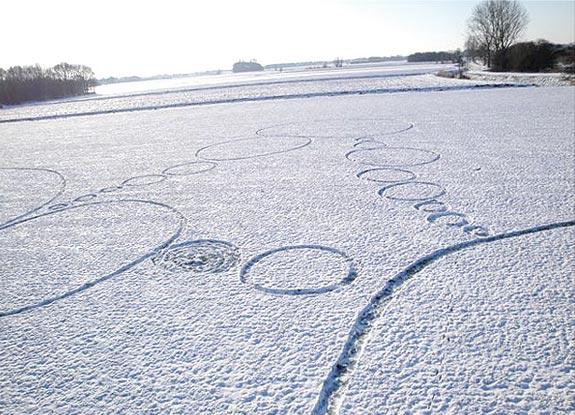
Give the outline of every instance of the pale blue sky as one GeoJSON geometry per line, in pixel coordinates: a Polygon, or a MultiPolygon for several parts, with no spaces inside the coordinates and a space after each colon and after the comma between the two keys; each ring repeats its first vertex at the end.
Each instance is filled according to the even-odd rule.
{"type": "MultiPolygon", "coordinates": [[[[4,40],[0,54],[0,67],[38,63],[47,67],[63,61],[91,66],[98,77],[134,75],[144,76],[167,73],[183,73],[213,69],[230,69],[234,61],[254,58],[263,64],[311,60],[330,60],[336,57],[352,58],[373,56],[404,55],[419,51],[450,50],[463,47],[467,20],[478,1],[303,0],[187,1],[170,0],[154,1],[102,0],[85,4],[74,0],[18,0],[4,3],[2,7],[4,40]]],[[[575,43],[575,1],[522,1],[531,18],[523,40],[543,38],[556,43],[575,43]]]]}

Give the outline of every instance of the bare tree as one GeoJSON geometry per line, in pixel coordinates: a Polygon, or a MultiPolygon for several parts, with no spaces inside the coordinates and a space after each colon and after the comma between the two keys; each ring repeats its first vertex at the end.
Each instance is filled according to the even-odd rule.
{"type": "Polygon", "coordinates": [[[468,22],[468,42],[474,44],[477,49],[478,50],[482,51],[484,61],[488,67],[491,65],[491,56],[493,48],[493,40],[494,36],[493,32],[492,21],[490,10],[492,1],[490,0],[476,6],[471,17],[468,22]]]}
{"type": "Polygon", "coordinates": [[[526,27],[528,20],[528,16],[524,7],[518,2],[514,0],[486,0],[475,7],[471,17],[468,22],[468,41],[473,43],[479,45],[479,50],[482,50],[486,64],[490,67],[495,56],[503,54],[520,36],[526,27]]]}
{"type": "Polygon", "coordinates": [[[475,63],[477,57],[485,58],[485,52],[482,46],[478,40],[474,36],[468,35],[468,36],[465,42],[465,55],[475,63]]]}

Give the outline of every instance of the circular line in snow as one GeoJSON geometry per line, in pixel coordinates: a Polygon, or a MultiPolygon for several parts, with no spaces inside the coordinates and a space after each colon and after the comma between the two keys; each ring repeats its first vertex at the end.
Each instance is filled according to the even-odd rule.
{"type": "Polygon", "coordinates": [[[65,209],[69,207],[71,205],[68,203],[57,203],[59,204],[52,205],[48,207],[49,210],[54,211],[65,209]]]}
{"type": "Polygon", "coordinates": [[[404,201],[423,201],[431,199],[435,199],[445,194],[446,190],[442,186],[432,182],[414,181],[408,181],[406,182],[393,184],[386,186],[379,190],[378,194],[383,197],[393,200],[404,201]]]}
{"type": "Polygon", "coordinates": [[[433,163],[439,159],[440,155],[432,151],[423,149],[406,147],[379,147],[375,148],[353,149],[344,156],[351,161],[373,166],[384,167],[405,167],[418,166],[433,163]]]}
{"type": "MultiPolygon", "coordinates": [[[[315,295],[322,294],[333,291],[342,286],[350,284],[356,279],[357,273],[352,261],[344,252],[334,248],[320,245],[296,245],[294,246],[286,246],[268,250],[253,257],[244,264],[240,271],[240,278],[241,282],[247,284],[260,291],[271,294],[282,295],[315,295]],[[268,287],[256,282],[251,274],[256,272],[253,270],[260,265],[263,260],[291,251],[306,251],[317,251],[331,255],[346,268],[345,275],[340,279],[331,284],[319,287],[305,288],[276,288],[268,287]]],[[[313,264],[305,263],[300,263],[297,268],[308,269],[313,264]]],[[[279,276],[284,268],[278,267],[273,273],[274,276],[279,276]]],[[[271,266],[273,271],[273,262],[271,266]]],[[[322,268],[317,270],[321,272],[322,268]]]]}
{"type": "Polygon", "coordinates": [[[446,225],[452,227],[463,227],[471,224],[472,221],[470,217],[463,213],[458,212],[442,211],[432,213],[427,217],[427,221],[431,223],[438,222],[443,218],[447,218],[446,225]],[[457,218],[458,220],[454,222],[449,220],[453,218],[457,218]]]}
{"type": "Polygon", "coordinates": [[[364,138],[356,140],[356,141],[353,145],[353,147],[357,149],[374,148],[381,148],[386,147],[389,145],[387,143],[373,139],[365,137],[364,138]]]}
{"type": "Polygon", "coordinates": [[[429,213],[438,212],[445,212],[451,208],[445,203],[434,199],[429,199],[424,201],[423,201],[414,205],[414,208],[417,210],[429,213]]]}
{"type": "Polygon", "coordinates": [[[167,176],[163,174],[152,174],[148,175],[135,176],[130,178],[122,182],[121,186],[138,187],[151,185],[163,182],[167,179],[167,176]]]}
{"type": "Polygon", "coordinates": [[[123,189],[123,187],[121,186],[113,186],[109,187],[103,188],[98,191],[100,193],[110,193],[118,191],[123,189]]]}
{"type": "Polygon", "coordinates": [[[238,248],[232,244],[226,241],[207,239],[202,239],[198,240],[193,240],[173,245],[153,258],[152,262],[170,271],[185,271],[203,274],[208,273],[221,273],[227,271],[233,267],[238,263],[240,256],[238,248]]]}
{"type": "Polygon", "coordinates": [[[210,161],[230,161],[250,159],[290,152],[308,146],[312,142],[311,138],[303,137],[287,137],[283,140],[277,137],[252,137],[240,139],[224,141],[206,146],[197,150],[196,155],[199,158],[210,161]],[[277,146],[279,142],[279,148],[274,150],[274,145],[277,146]],[[216,154],[210,156],[210,151],[216,154]]]}
{"type": "Polygon", "coordinates": [[[379,168],[374,168],[361,171],[355,175],[359,178],[362,178],[366,180],[375,182],[380,183],[392,183],[407,182],[413,180],[417,177],[416,174],[408,170],[401,169],[397,168],[392,168],[383,167],[379,168]]]}
{"type": "Polygon", "coordinates": [[[91,200],[98,197],[96,194],[87,194],[78,197],[73,200],[74,203],[79,203],[91,200]]]}
{"type": "Polygon", "coordinates": [[[401,133],[409,130],[415,127],[413,123],[394,120],[389,120],[378,118],[340,118],[338,119],[323,119],[308,121],[294,122],[278,124],[262,128],[256,131],[256,135],[264,137],[298,137],[321,138],[352,138],[357,135],[357,129],[365,125],[369,126],[375,131],[379,130],[376,135],[392,135],[401,133]],[[382,128],[373,127],[373,123],[382,123],[382,128]],[[296,132],[292,132],[298,125],[299,127],[296,132]],[[273,132],[274,129],[281,129],[277,132],[273,132]],[[349,132],[345,132],[345,128],[349,128],[349,132]],[[385,127],[389,130],[381,132],[385,127]],[[306,129],[312,131],[306,133],[306,129]],[[350,124],[357,124],[351,127],[350,124]],[[391,128],[390,129],[390,124],[394,124],[391,128]]]}
{"type": "Polygon", "coordinates": [[[213,169],[217,166],[215,163],[207,161],[199,161],[201,162],[194,161],[180,164],[169,167],[162,171],[162,174],[172,176],[185,176],[203,173],[213,169]]]}

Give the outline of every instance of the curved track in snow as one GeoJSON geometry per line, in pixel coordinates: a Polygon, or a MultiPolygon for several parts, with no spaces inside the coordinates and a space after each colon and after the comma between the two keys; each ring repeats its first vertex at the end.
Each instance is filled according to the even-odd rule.
{"type": "Polygon", "coordinates": [[[315,406],[312,411],[312,415],[338,414],[340,405],[345,395],[346,388],[356,368],[375,322],[379,316],[378,312],[395,291],[406,282],[430,265],[438,260],[451,254],[481,245],[498,241],[556,229],[575,226],[575,220],[560,222],[532,227],[520,230],[503,233],[479,239],[475,239],[451,245],[434,251],[418,259],[391,278],[384,286],[371,297],[367,305],[359,312],[351,329],[343,349],[324,382],[315,406]]]}

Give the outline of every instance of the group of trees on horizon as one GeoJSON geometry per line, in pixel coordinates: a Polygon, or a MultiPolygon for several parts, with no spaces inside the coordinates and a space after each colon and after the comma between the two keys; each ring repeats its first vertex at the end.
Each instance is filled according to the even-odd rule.
{"type": "Polygon", "coordinates": [[[235,73],[240,72],[263,71],[264,69],[265,68],[254,59],[253,59],[248,62],[242,61],[241,60],[233,64],[232,71],[235,73]]]}
{"type": "MultiPolygon", "coordinates": [[[[467,24],[467,38],[463,55],[474,61],[478,58],[482,60],[485,65],[493,71],[498,72],[510,71],[515,72],[537,72],[553,70],[557,67],[565,72],[575,72],[575,44],[565,45],[554,44],[542,39],[534,41],[515,43],[527,26],[528,20],[527,12],[521,4],[514,0],[486,0],[476,6],[467,24]]],[[[461,51],[457,50],[453,52],[418,52],[407,57],[408,62],[422,62],[427,61],[444,62],[448,61],[459,62],[462,55],[461,51]]]]}
{"type": "Polygon", "coordinates": [[[432,61],[437,62],[447,62],[449,61],[454,62],[458,62],[462,53],[458,50],[453,52],[442,51],[424,52],[418,52],[407,56],[407,62],[430,62],[432,61]]]}
{"type": "Polygon", "coordinates": [[[87,94],[93,92],[94,88],[98,83],[94,73],[90,67],[83,65],[61,63],[45,70],[41,65],[23,66],[13,66],[6,70],[0,68],[0,104],[12,105],[26,102],[47,100],[87,94]]]}
{"type": "Polygon", "coordinates": [[[494,56],[492,67],[492,71],[533,72],[539,72],[553,70],[560,64],[562,72],[575,73],[575,44],[567,45],[560,45],[551,43],[543,39],[535,41],[515,43],[504,51],[494,56]]]}
{"type": "Polygon", "coordinates": [[[467,39],[465,44],[467,53],[472,59],[480,57],[486,66],[497,72],[506,71],[537,72],[554,68],[558,60],[562,64],[566,71],[571,73],[574,69],[575,57],[575,51],[573,46],[556,45],[544,40],[539,40],[532,42],[515,43],[523,33],[529,20],[526,9],[517,0],[486,0],[474,7],[471,17],[467,24],[467,39]]]}

